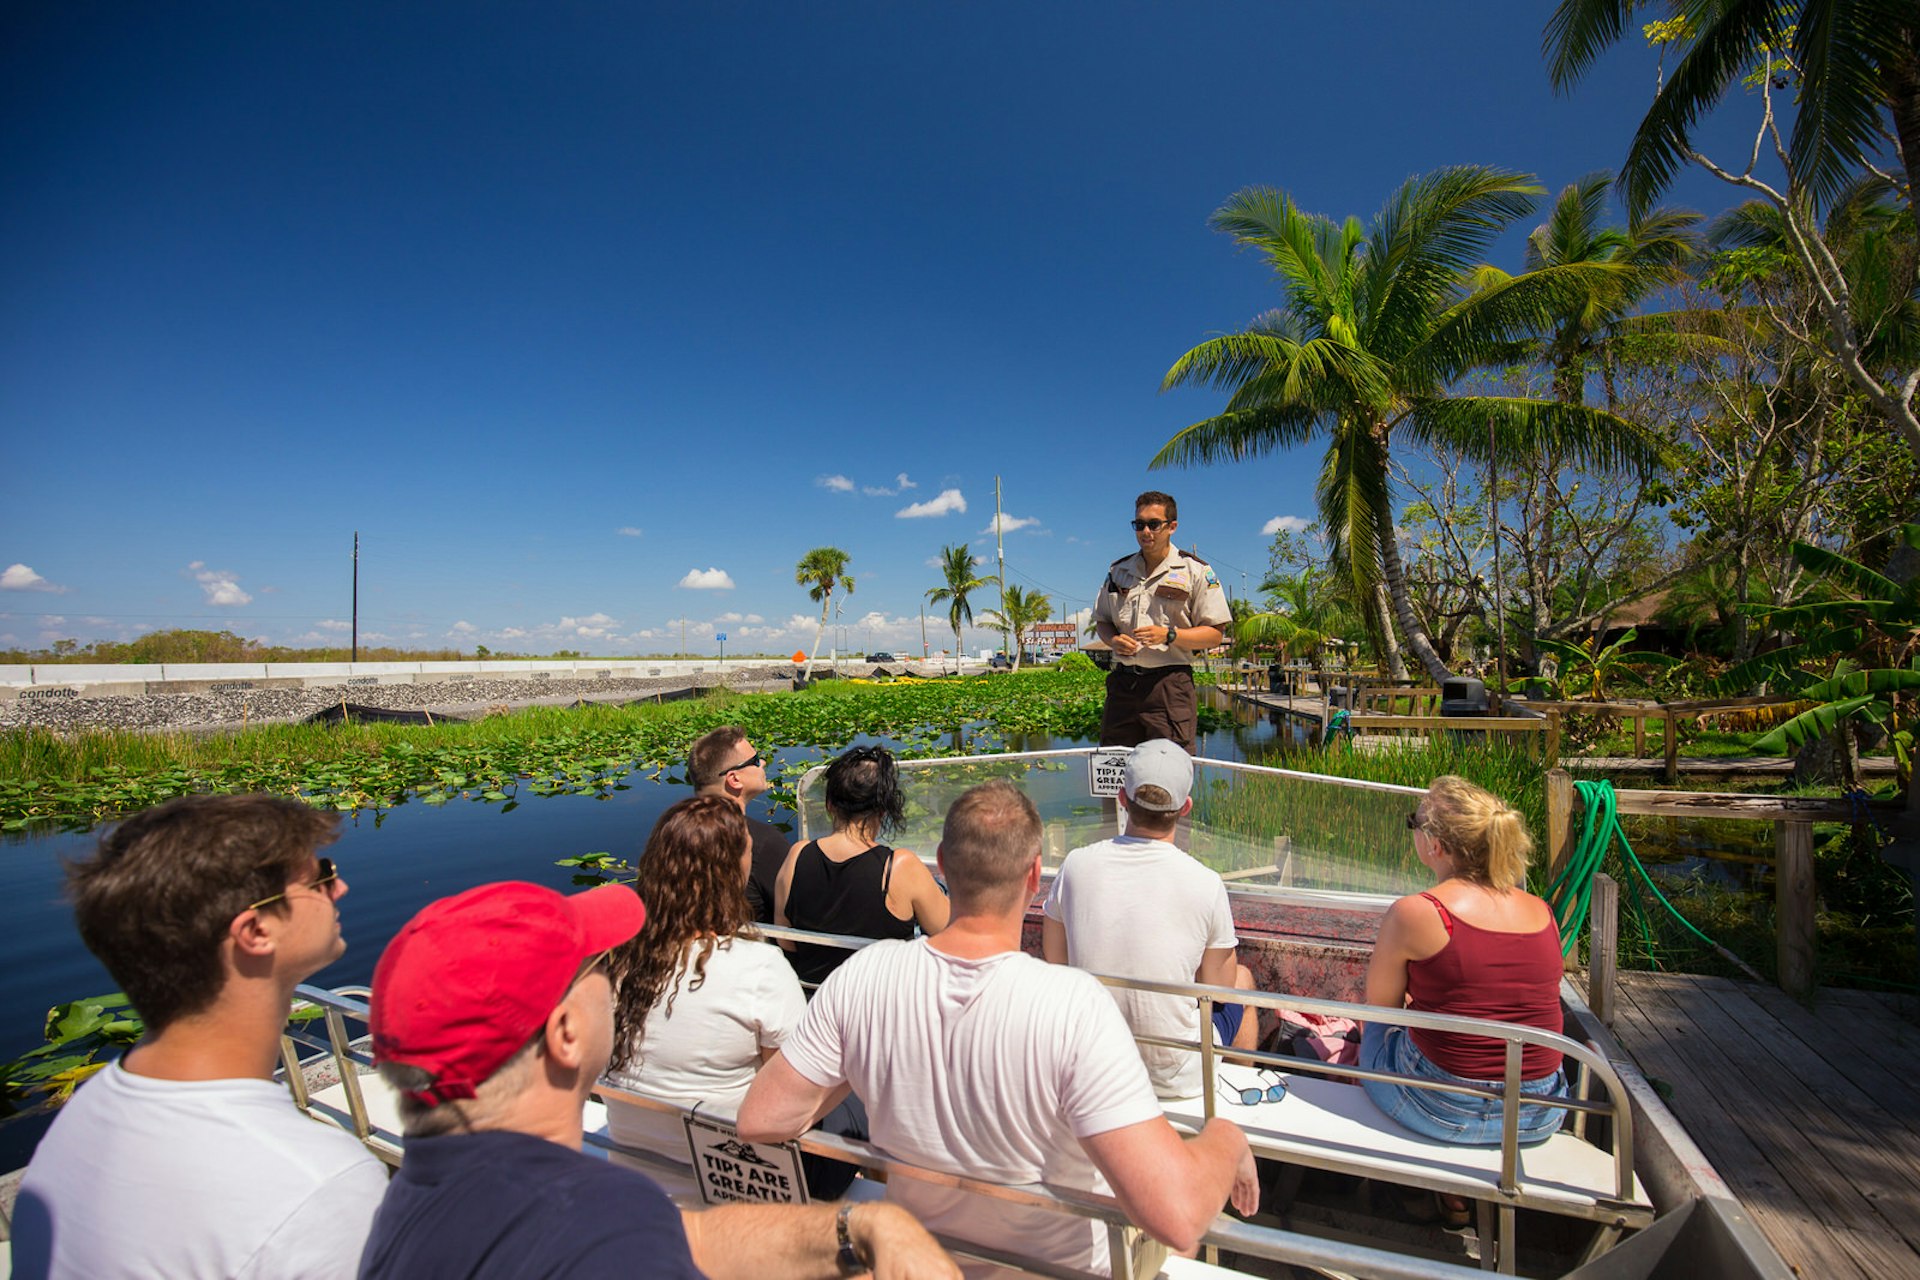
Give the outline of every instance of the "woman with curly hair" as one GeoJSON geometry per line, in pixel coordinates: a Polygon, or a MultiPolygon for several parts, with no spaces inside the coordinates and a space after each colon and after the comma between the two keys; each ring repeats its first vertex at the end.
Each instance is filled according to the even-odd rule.
{"type": "MultiPolygon", "coordinates": [[[[744,814],[724,797],[698,796],[675,803],[657,820],[640,861],[635,888],[647,907],[646,928],[611,954],[610,972],[616,991],[614,1050],[607,1078],[613,1085],[731,1121],[762,1062],[773,1055],[805,1011],[802,990],[782,952],[755,934],[744,888],[751,847],[744,814]]],[[[609,1129],[614,1139],[683,1161],[688,1157],[684,1128],[679,1117],[629,1106],[609,1105],[609,1129]]]]}
{"type": "MultiPolygon", "coordinates": [[[[776,880],[774,923],[807,930],[883,939],[912,939],[917,930],[932,935],[944,928],[949,918],[949,900],[929,870],[914,853],[880,844],[880,837],[900,824],[905,802],[894,759],[883,747],[863,746],[848,750],[830,764],[825,775],[825,803],[834,828],[830,835],[794,846],[776,880]]],[[[851,954],[841,948],[791,943],[792,966],[804,983],[817,986],[851,954]]]]}
{"type": "MultiPolygon", "coordinates": [[[[1519,813],[1492,794],[1461,777],[1437,777],[1408,819],[1414,851],[1436,880],[1432,890],[1397,899],[1384,916],[1365,980],[1368,1004],[1433,1013],[1466,1015],[1561,1032],[1559,989],[1564,965],[1555,919],[1548,904],[1524,888],[1531,839],[1519,813]]],[[[1504,1076],[1504,1042],[1485,1037],[1368,1022],[1364,1029],[1360,1065],[1431,1079],[1499,1086],[1504,1076]]],[[[1501,1141],[1502,1101],[1369,1079],[1363,1082],[1368,1097],[1403,1125],[1424,1135],[1463,1145],[1496,1145],[1501,1141]]],[[[1544,1100],[1567,1093],[1560,1053],[1544,1046],[1524,1046],[1521,1089],[1544,1100]]],[[[1559,1108],[1530,1101],[1519,1108],[1520,1142],[1542,1142],[1558,1128],[1565,1113],[1559,1108]]],[[[1446,1208],[1464,1216],[1464,1203],[1446,1208]]]]}

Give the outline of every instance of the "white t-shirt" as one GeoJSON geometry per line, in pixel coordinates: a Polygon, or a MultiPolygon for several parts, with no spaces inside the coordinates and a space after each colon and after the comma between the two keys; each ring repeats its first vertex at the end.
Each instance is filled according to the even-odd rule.
{"type": "MultiPolygon", "coordinates": [[[[1163,1116],[1126,1027],[1090,975],[1012,951],[977,961],[951,957],[922,940],[878,942],[855,954],[823,984],[782,1052],[802,1077],[829,1089],[846,1080],[866,1103],[874,1145],[908,1163],[996,1182],[1110,1191],[1078,1140],[1163,1116]]],[[[1104,1229],[1088,1221],[895,1178],[887,1193],[934,1230],[1028,1256],[1104,1273],[1109,1265],[1104,1229]]]]}
{"type": "MultiPolygon", "coordinates": [[[[1069,963],[1088,972],[1153,981],[1193,982],[1205,950],[1238,945],[1227,892],[1221,877],[1166,841],[1124,835],[1071,851],[1060,867],[1044,905],[1045,915],[1065,926],[1069,963]]],[[[1108,988],[1134,1033],[1194,1041],[1200,1034],[1199,1003],[1192,998],[1108,988]]],[[[1199,1052],[1143,1044],[1139,1047],[1158,1095],[1164,1098],[1194,1098],[1202,1093],[1199,1052]]]]}
{"type": "MultiPolygon", "coordinates": [[[[637,1058],[606,1078],[617,1086],[686,1107],[699,1103],[701,1113],[732,1121],[761,1063],[761,1050],[781,1047],[807,1007],[798,978],[781,950],[770,942],[737,938],[717,942],[706,963],[704,982],[692,989],[692,967],[678,976],[670,1014],[664,994],[646,1020],[637,1058]]],[[[683,1122],[679,1118],[612,1101],[608,1105],[608,1128],[613,1139],[684,1161],[689,1157],[683,1122]]]]}
{"type": "Polygon", "coordinates": [[[385,1167],[348,1133],[308,1118],[293,1105],[285,1086],[264,1080],[170,1081],[135,1075],[115,1060],[82,1086],[57,1116],[26,1170],[13,1222],[14,1276],[66,1280],[177,1280],[184,1277],[232,1277],[247,1280],[353,1277],[388,1180],[385,1167]]]}

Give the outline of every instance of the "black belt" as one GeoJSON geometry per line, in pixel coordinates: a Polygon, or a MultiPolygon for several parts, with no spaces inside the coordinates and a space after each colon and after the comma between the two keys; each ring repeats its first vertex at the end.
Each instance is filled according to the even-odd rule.
{"type": "Polygon", "coordinates": [[[1192,669],[1191,665],[1176,665],[1148,667],[1131,664],[1116,664],[1112,669],[1114,673],[1136,677],[1159,676],[1178,672],[1191,675],[1192,669]]]}

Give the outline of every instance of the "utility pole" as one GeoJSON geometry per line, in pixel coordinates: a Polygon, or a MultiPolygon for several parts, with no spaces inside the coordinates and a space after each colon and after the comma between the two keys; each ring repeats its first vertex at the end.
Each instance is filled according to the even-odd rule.
{"type": "Polygon", "coordinates": [[[996,474],[995,486],[996,510],[994,524],[995,532],[1000,606],[999,610],[1003,640],[1002,651],[1011,653],[1010,629],[1006,613],[1006,582],[1001,505],[1001,478],[996,474]]]}
{"type": "Polygon", "coordinates": [[[351,623],[351,661],[358,662],[358,613],[357,609],[358,579],[359,536],[356,529],[353,537],[351,623]]]}
{"type": "Polygon", "coordinates": [[[1506,692],[1506,636],[1501,567],[1500,532],[1494,453],[1496,443],[1494,421],[1490,416],[1488,420],[1489,440],[1488,473],[1489,519],[1493,541],[1496,624],[1497,628],[1496,677],[1501,701],[1504,707],[1506,692]]]}
{"type": "Polygon", "coordinates": [[[920,628],[922,636],[923,652],[923,662],[931,656],[927,638],[924,599],[920,606],[920,628]]]}

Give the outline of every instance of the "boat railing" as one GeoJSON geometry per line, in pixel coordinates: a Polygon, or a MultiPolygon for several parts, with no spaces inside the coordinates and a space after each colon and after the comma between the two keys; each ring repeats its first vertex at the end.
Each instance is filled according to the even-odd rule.
{"type": "MultiPolygon", "coordinates": [[[[365,1036],[350,1033],[348,1021],[365,1025],[368,1015],[366,987],[328,989],[304,984],[296,989],[295,1017],[281,1043],[287,1083],[299,1107],[351,1131],[379,1157],[397,1168],[401,1159],[405,1135],[375,1122],[360,1076],[374,1069],[365,1036]],[[343,1108],[320,1096],[335,1091],[308,1077],[317,1061],[339,1087],[343,1108]]],[[[1004,1203],[1071,1215],[1102,1224],[1107,1233],[1113,1280],[1146,1280],[1156,1274],[1166,1253],[1131,1226],[1118,1202],[1109,1195],[1039,1184],[1008,1185],[930,1169],[890,1157],[867,1142],[814,1130],[795,1140],[802,1151],[847,1163],[887,1180],[902,1179],[957,1189],[1004,1203]]],[[[1211,1255],[1217,1250],[1371,1280],[1474,1280],[1483,1270],[1233,1219],[1222,1214],[1211,1225],[1201,1241],[1211,1255]]],[[[958,1254],[1056,1280],[1096,1280],[1094,1273],[1043,1262],[976,1242],[942,1236],[942,1243],[958,1254]]],[[[686,1166],[647,1149],[622,1144],[599,1132],[586,1134],[586,1144],[629,1163],[684,1178],[686,1166]]],[[[601,1082],[594,1089],[600,1100],[680,1117],[689,1109],[601,1082]]]]}
{"type": "MultiPolygon", "coordinates": [[[[1107,987],[1192,998],[1199,1003],[1200,1039],[1189,1041],[1136,1033],[1136,1043],[1199,1053],[1203,1080],[1213,1081],[1220,1057],[1282,1070],[1359,1081],[1370,1079],[1503,1102],[1498,1192],[1513,1205],[1529,1201],[1520,1179],[1519,1106],[1507,1105],[1509,1098],[1531,1103],[1543,1100],[1520,1089],[1524,1047],[1536,1045],[1554,1050],[1570,1062],[1574,1097],[1552,1099],[1551,1105],[1575,1114],[1576,1132],[1585,1137],[1589,1115],[1608,1119],[1614,1169],[1614,1202],[1597,1204],[1594,1216],[1609,1217],[1637,1200],[1633,1166],[1633,1112],[1629,1093],[1611,1063],[1594,1048],[1566,1036],[1534,1027],[1470,1017],[1371,1006],[1326,999],[1176,982],[1160,982],[1094,974],[1107,987]],[[1212,1012],[1216,1004],[1233,1004],[1484,1037],[1502,1041],[1504,1080],[1496,1087],[1466,1084],[1256,1050],[1230,1049],[1215,1039],[1212,1012]],[[1605,1093],[1604,1101],[1591,1096],[1596,1085],[1605,1093]]],[[[768,938],[856,950],[872,944],[871,939],[763,925],[758,930],[768,938]]],[[[1204,1115],[1215,1116],[1214,1092],[1203,1090],[1204,1115]]]]}

